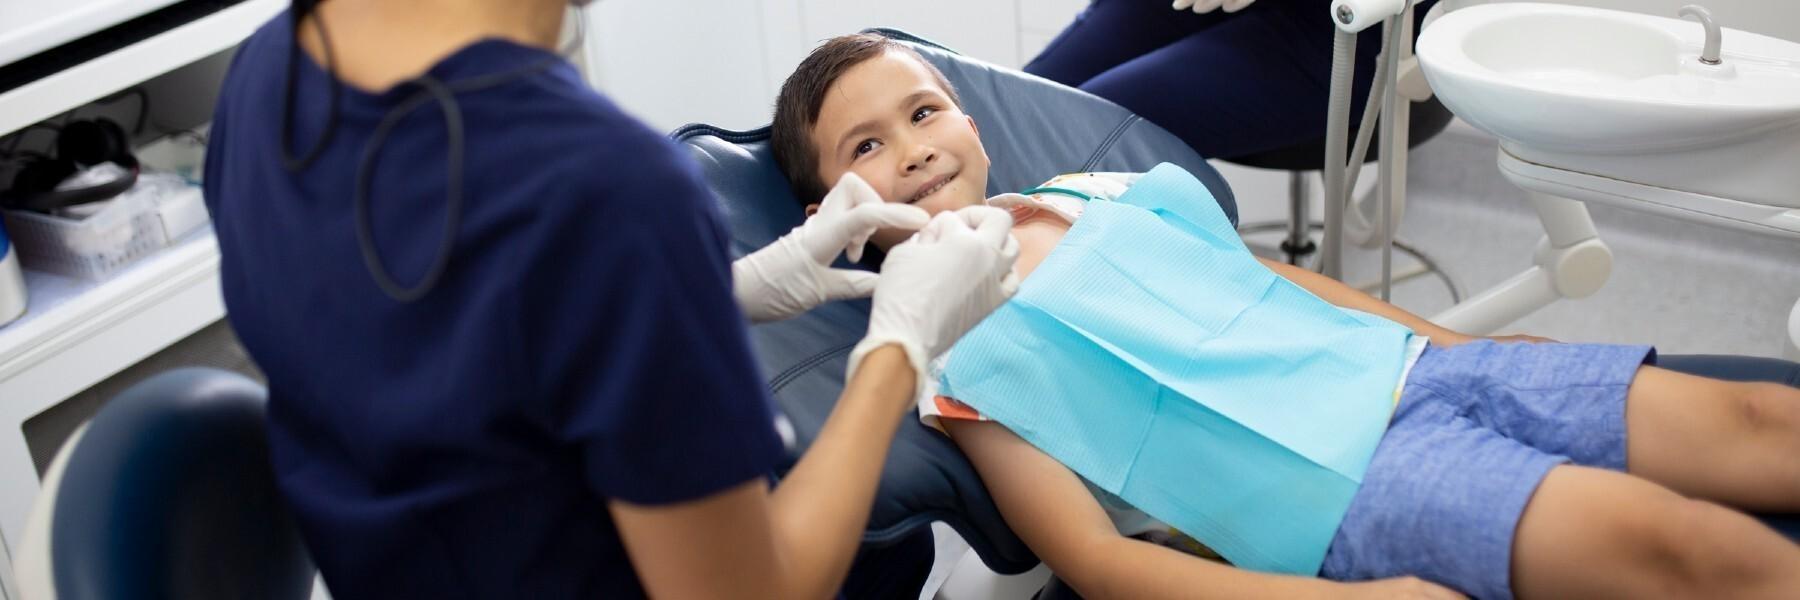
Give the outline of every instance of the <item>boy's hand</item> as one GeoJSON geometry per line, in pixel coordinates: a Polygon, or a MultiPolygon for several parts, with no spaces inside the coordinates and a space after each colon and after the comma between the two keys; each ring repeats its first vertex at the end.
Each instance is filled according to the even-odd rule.
{"type": "Polygon", "coordinates": [[[1346,584],[1340,590],[1342,594],[1332,594],[1338,598],[1374,599],[1463,600],[1466,596],[1448,588],[1414,577],[1404,577],[1346,584]]]}
{"type": "Polygon", "coordinates": [[[1223,7],[1224,12],[1235,13],[1252,4],[1255,0],[1174,0],[1172,7],[1176,11],[1189,10],[1197,14],[1207,13],[1223,7]]]}
{"type": "Polygon", "coordinates": [[[878,276],[871,272],[830,268],[839,253],[847,251],[851,260],[858,260],[865,241],[879,228],[921,229],[929,220],[928,213],[916,206],[886,203],[867,183],[853,173],[846,173],[824,200],[818,212],[800,226],[768,246],[734,261],[732,267],[734,296],[752,322],[768,322],[796,316],[827,301],[866,297],[874,292],[878,276]]]}

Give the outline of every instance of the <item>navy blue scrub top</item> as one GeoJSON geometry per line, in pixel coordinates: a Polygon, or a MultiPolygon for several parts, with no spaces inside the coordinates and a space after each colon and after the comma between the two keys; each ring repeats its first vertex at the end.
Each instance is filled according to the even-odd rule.
{"type": "MultiPolygon", "coordinates": [[[[781,451],[768,395],[751,357],[742,314],[730,294],[727,240],[710,196],[685,154],[593,91],[564,60],[523,79],[457,97],[466,127],[465,200],[448,271],[432,293],[406,304],[385,296],[363,264],[354,227],[351,189],[365,141],[384,114],[414,88],[371,94],[343,87],[338,127],[317,161],[296,174],[284,169],[279,144],[292,27],[285,13],[262,27],[238,50],[216,109],[205,173],[205,194],[222,251],[223,290],[231,325],[268,379],[271,449],[277,479],[330,590],[339,598],[611,598],[643,595],[606,508],[608,498],[651,505],[700,498],[769,474],[781,451]]],[[[440,106],[430,102],[400,123],[380,151],[370,208],[373,236],[387,268],[402,285],[417,283],[437,251],[445,217],[447,135],[440,106]]],[[[552,56],[544,50],[488,39],[463,48],[429,70],[445,82],[508,70],[552,56]]],[[[296,78],[292,155],[304,153],[325,128],[330,76],[302,51],[296,78]]]]}

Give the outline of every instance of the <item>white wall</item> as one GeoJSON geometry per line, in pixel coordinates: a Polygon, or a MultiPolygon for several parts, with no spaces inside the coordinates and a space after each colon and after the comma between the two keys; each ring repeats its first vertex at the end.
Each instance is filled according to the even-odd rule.
{"type": "Polygon", "coordinates": [[[781,81],[818,42],[833,36],[879,26],[896,27],[942,43],[965,54],[1014,68],[1030,58],[1086,4],[1086,0],[916,0],[904,3],[881,0],[608,0],[589,7],[588,60],[595,83],[629,111],[662,130],[699,120],[740,130],[766,124],[781,81]]]}
{"type": "Polygon", "coordinates": [[[768,101],[768,72],[764,58],[763,13],[773,11],[778,2],[745,2],[734,0],[622,0],[598,3],[588,8],[590,73],[594,83],[630,112],[664,130],[689,122],[702,120],[733,127],[749,126],[768,101]]]}

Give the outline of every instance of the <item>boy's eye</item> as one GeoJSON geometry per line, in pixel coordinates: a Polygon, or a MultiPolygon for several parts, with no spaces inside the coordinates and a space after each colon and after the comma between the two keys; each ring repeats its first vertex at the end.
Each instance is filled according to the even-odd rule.
{"type": "Polygon", "coordinates": [[[862,155],[872,151],[879,145],[879,142],[871,139],[861,142],[853,151],[853,158],[862,156],[862,155]]]}
{"type": "Polygon", "coordinates": [[[912,116],[912,121],[916,123],[924,119],[937,112],[937,109],[933,107],[923,107],[915,111],[915,112],[912,116]]]}

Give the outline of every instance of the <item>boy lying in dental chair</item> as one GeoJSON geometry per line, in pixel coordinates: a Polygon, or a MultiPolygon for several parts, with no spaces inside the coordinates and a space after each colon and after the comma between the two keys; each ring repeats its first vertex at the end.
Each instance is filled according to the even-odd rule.
{"type": "MultiPolygon", "coordinates": [[[[1800,512],[1800,389],[1697,378],[1655,368],[1652,347],[1507,342],[1459,335],[1316,273],[1250,256],[1204,186],[1169,164],[1145,174],[1078,174],[1059,177],[1034,190],[983,199],[989,162],[971,119],[943,75],[907,47],[878,36],[855,35],[829,40],[806,59],[780,90],[772,136],[775,154],[800,200],[814,210],[831,182],[853,172],[886,201],[913,203],[933,213],[986,202],[1012,211],[1023,283],[1017,296],[933,365],[939,389],[921,395],[920,417],[946,431],[975,464],[1011,527],[1063,579],[1088,598],[1371,596],[1454,597],[1449,588],[1479,597],[1800,597],[1800,548],[1738,510],[1800,512]]],[[[902,233],[880,232],[870,242],[883,249],[904,241],[902,233]]]]}

